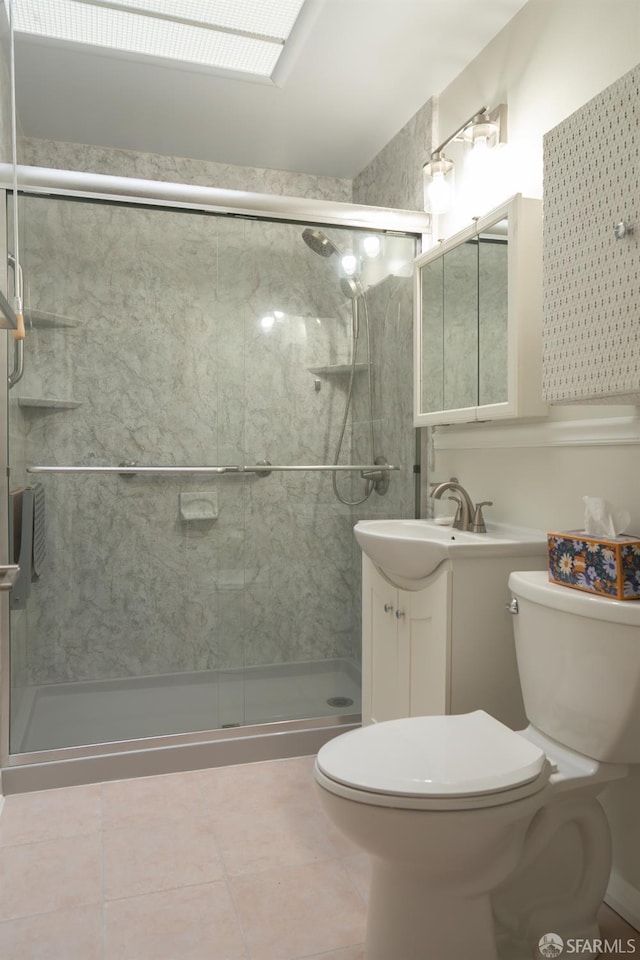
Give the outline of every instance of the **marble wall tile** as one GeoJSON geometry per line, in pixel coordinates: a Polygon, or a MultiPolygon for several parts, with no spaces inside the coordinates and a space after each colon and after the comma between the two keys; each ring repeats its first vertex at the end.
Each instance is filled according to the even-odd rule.
{"type": "Polygon", "coordinates": [[[428,100],[398,133],[353,180],[353,202],[414,210],[424,210],[422,178],[422,167],[429,157],[432,146],[432,101],[428,100]]]}
{"type": "Polygon", "coordinates": [[[0,51],[0,162],[11,162],[12,156],[11,117],[10,84],[10,77],[8,52],[3,42],[0,51]]]}
{"type": "Polygon", "coordinates": [[[164,181],[196,184],[227,189],[237,189],[263,193],[351,202],[351,180],[325,177],[279,170],[239,166],[195,159],[160,155],[91,145],[22,138],[20,146],[20,162],[29,165],[164,181]]]}
{"type": "MultiPolygon", "coordinates": [[[[31,302],[78,319],[78,327],[33,330],[22,396],[74,397],[83,405],[68,411],[22,408],[20,416],[31,462],[113,464],[125,459],[162,464],[270,461],[283,464],[332,462],[345,400],[345,378],[326,376],[318,393],[308,367],[349,357],[351,313],[334,272],[302,243],[299,229],[288,225],[245,222],[28,199],[25,244],[31,302]],[[265,327],[262,319],[276,310],[273,326],[265,327]]],[[[28,663],[30,682],[96,679],[339,656],[351,652],[354,608],[351,511],[336,501],[328,474],[280,473],[268,478],[230,477],[218,480],[99,477],[46,477],[49,554],[56,577],[44,575],[32,593],[28,663]],[[220,514],[215,524],[185,525],[177,516],[180,491],[214,488],[220,514]]],[[[352,428],[348,429],[345,459],[351,455],[352,428]]]]}
{"type": "MultiPolygon", "coordinates": [[[[111,465],[127,458],[148,464],[252,463],[265,457],[277,464],[332,463],[346,403],[348,376],[313,373],[309,368],[347,362],[351,355],[351,306],[341,289],[335,261],[318,257],[303,243],[300,226],[29,198],[24,202],[24,251],[29,305],[73,318],[78,326],[30,331],[27,371],[16,395],[75,399],[82,404],[75,410],[16,408],[12,454],[23,445],[30,463],[111,465]]],[[[46,476],[48,565],[29,603],[25,674],[30,683],[112,678],[359,655],[360,553],[354,546],[352,526],[359,515],[411,515],[411,483],[395,474],[389,495],[359,513],[337,502],[329,474],[303,472],[241,477],[166,479],[46,476]],[[214,491],[219,513],[216,522],[186,523],[179,518],[179,493],[214,491]]],[[[376,428],[383,453],[409,470],[413,457],[410,396],[411,282],[407,277],[390,277],[368,290],[373,354],[376,428]]],[[[358,374],[340,460],[370,458],[362,444],[368,412],[362,410],[364,377],[358,374]]],[[[354,245],[349,230],[328,230],[340,250],[354,245]]],[[[347,496],[363,488],[361,479],[344,477],[347,496]]],[[[407,263],[413,256],[412,242],[406,241],[407,263]]]]}

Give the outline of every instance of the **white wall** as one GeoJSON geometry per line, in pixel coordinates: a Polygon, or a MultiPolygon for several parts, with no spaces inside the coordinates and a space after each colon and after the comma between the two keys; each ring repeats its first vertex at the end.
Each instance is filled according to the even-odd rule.
{"type": "MultiPolygon", "coordinates": [[[[640,58],[640,3],[636,0],[531,0],[507,27],[438,98],[439,138],[443,139],[482,105],[509,104],[508,166],[500,199],[518,191],[530,196],[542,197],[542,135],[636,65],[640,58]]],[[[486,511],[487,518],[548,529],[581,527],[583,494],[604,496],[631,511],[633,532],[640,532],[640,499],[637,481],[640,459],[638,407],[555,407],[548,423],[537,427],[513,427],[500,437],[490,428],[438,428],[436,442],[459,448],[437,450],[431,480],[456,475],[475,500],[490,499],[496,505],[486,511]],[[546,431],[554,445],[531,446],[546,431]],[[578,445],[561,441],[561,432],[572,434],[578,445]],[[603,442],[590,446],[588,438],[598,435],[603,442]]],[[[604,800],[613,829],[615,858],[612,903],[639,927],[640,911],[640,775],[607,791],[604,800]]],[[[468,223],[471,211],[480,215],[496,203],[482,209],[483,197],[474,199],[475,210],[460,208],[439,227],[438,236],[447,236],[468,223]]],[[[464,173],[457,178],[457,187],[464,187],[464,173]]]]}
{"type": "MultiPolygon", "coordinates": [[[[442,141],[482,106],[494,107],[501,103],[508,105],[508,157],[500,188],[491,199],[475,195],[468,205],[458,205],[453,217],[441,224],[440,236],[447,236],[469,223],[470,216],[483,214],[515,192],[534,197],[542,197],[542,136],[594,96],[637,64],[640,59],[640,3],[636,0],[530,0],[517,16],[439,96],[437,104],[437,142],[442,141]]],[[[457,189],[464,188],[464,177],[456,169],[457,189]]],[[[455,159],[459,147],[454,143],[447,151],[455,159]]]]}
{"type": "MultiPolygon", "coordinates": [[[[516,190],[530,196],[542,196],[542,135],[640,61],[640,3],[636,0],[532,0],[438,98],[439,138],[444,137],[480,106],[507,102],[509,113],[508,176],[500,201],[516,190]]],[[[489,513],[494,519],[546,527],[577,527],[582,519],[582,494],[603,495],[627,507],[631,513],[634,528],[640,532],[640,503],[634,479],[640,455],[637,442],[628,442],[638,436],[637,407],[578,406],[552,408],[550,433],[570,419],[583,421],[577,435],[588,442],[592,422],[608,442],[597,446],[528,446],[534,440],[533,431],[521,425],[512,428],[511,448],[492,448],[489,428],[465,429],[439,428],[436,444],[459,444],[462,449],[436,451],[434,477],[455,473],[476,499],[494,499],[495,506],[489,513]],[[624,418],[603,429],[602,418],[624,418]],[[609,442],[619,435],[620,443],[609,442]]],[[[439,228],[447,236],[469,222],[459,208],[439,228]]],[[[456,180],[464,195],[464,171],[456,180]]],[[[477,199],[477,213],[488,212],[477,199]]]]}

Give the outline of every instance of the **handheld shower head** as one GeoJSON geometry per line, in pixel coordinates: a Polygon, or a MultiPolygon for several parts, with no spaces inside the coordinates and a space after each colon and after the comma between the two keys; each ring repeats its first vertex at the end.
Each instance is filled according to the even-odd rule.
{"type": "Polygon", "coordinates": [[[347,277],[340,278],[341,289],[345,296],[352,300],[357,298],[363,291],[361,284],[357,278],[347,277]]]}
{"type": "Polygon", "coordinates": [[[340,251],[336,245],[321,230],[309,227],[304,230],[302,234],[302,238],[309,248],[315,253],[325,258],[329,258],[333,255],[340,255],[340,251]]]}
{"type": "MultiPolygon", "coordinates": [[[[315,228],[307,227],[302,233],[303,240],[313,252],[325,258],[329,258],[334,255],[342,258],[342,252],[324,232],[315,228]]],[[[352,301],[352,330],[354,341],[359,336],[359,322],[357,304],[358,298],[366,293],[358,276],[347,276],[340,279],[341,290],[346,297],[352,301]]]]}

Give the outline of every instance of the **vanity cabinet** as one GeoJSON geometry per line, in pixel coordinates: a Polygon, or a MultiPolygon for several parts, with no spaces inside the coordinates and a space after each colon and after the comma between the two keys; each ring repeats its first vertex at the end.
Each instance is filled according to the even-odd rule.
{"type": "Polygon", "coordinates": [[[421,590],[413,591],[399,588],[391,583],[368,558],[363,557],[363,601],[362,620],[363,642],[363,723],[376,722],[401,717],[449,713],[449,618],[451,574],[447,568],[430,579],[421,590]]]}
{"type": "Polygon", "coordinates": [[[507,580],[511,570],[546,569],[546,554],[542,548],[539,555],[443,561],[430,577],[402,584],[391,582],[367,556],[363,555],[362,614],[362,724],[410,716],[461,713],[483,709],[513,729],[523,729],[526,723],[516,661],[512,617],[507,608],[510,598],[507,580]]]}
{"type": "Polygon", "coordinates": [[[548,409],[542,398],[542,201],[516,196],[504,205],[416,259],[414,275],[414,424],[419,426],[545,415],[548,409]]]}

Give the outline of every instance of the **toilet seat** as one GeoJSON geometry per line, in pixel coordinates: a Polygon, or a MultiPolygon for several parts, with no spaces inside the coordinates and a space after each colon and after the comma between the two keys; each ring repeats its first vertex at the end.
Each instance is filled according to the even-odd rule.
{"type": "Polygon", "coordinates": [[[319,784],[331,792],[363,803],[409,809],[469,809],[501,805],[529,796],[543,789],[549,780],[551,769],[544,750],[507,727],[480,709],[470,714],[404,718],[364,727],[329,741],[319,752],[314,775],[319,784]]]}

